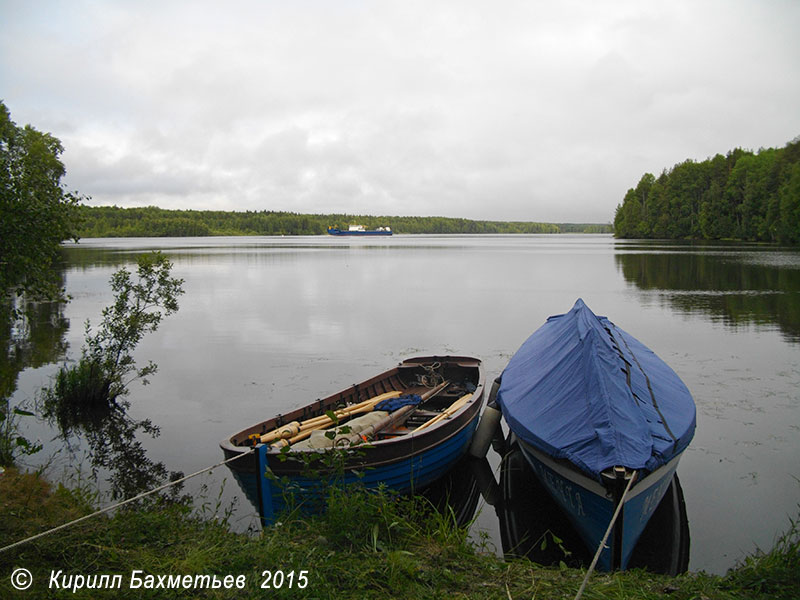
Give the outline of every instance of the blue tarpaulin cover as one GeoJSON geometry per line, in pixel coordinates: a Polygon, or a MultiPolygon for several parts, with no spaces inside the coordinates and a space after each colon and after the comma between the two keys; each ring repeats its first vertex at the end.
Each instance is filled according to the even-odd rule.
{"type": "Polygon", "coordinates": [[[601,471],[614,466],[624,466],[638,470],[653,471],[687,448],[694,434],[696,411],[690,392],[674,371],[643,344],[605,318],[596,316],[579,298],[570,312],[552,317],[528,338],[509,362],[502,375],[497,401],[510,428],[519,438],[555,458],[567,459],[586,473],[599,479],[601,471]]]}

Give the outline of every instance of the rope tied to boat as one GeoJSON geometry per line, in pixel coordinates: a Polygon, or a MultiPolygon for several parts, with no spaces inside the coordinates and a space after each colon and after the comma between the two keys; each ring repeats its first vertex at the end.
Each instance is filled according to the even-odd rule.
{"type": "Polygon", "coordinates": [[[425,370],[425,374],[418,376],[420,384],[429,388],[433,388],[445,381],[443,374],[440,371],[442,364],[438,361],[431,364],[424,364],[420,366],[425,370]]]}
{"type": "Polygon", "coordinates": [[[247,452],[222,461],[212,466],[207,467],[189,475],[167,483],[151,490],[142,493],[130,498],[106,507],[84,516],[21,540],[0,548],[0,554],[6,551],[64,529],[79,523],[90,519],[151,495],[204,473],[237,460],[250,454],[247,452]]]}
{"type": "Polygon", "coordinates": [[[625,499],[631,488],[633,483],[637,476],[637,472],[634,470],[622,495],[606,531],[599,545],[591,563],[586,573],[582,583],[574,599],[579,600],[585,589],[589,579],[595,568],[603,549],[607,548],[606,543],[624,505],[625,499]]]}

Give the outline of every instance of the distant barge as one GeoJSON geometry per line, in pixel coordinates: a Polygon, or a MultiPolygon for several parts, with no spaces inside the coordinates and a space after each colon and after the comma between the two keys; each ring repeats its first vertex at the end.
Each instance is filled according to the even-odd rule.
{"type": "Polygon", "coordinates": [[[379,227],[373,230],[367,230],[361,225],[350,225],[347,230],[334,227],[330,227],[326,230],[329,235],[342,236],[392,236],[392,231],[390,227],[379,227]]]}

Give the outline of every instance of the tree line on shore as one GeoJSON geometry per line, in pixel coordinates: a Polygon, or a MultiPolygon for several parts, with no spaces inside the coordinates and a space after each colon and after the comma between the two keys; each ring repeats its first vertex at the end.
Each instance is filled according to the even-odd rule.
{"type": "Polygon", "coordinates": [[[763,149],[755,152],[739,148],[730,151],[724,156],[720,154],[701,162],[687,160],[664,172],[658,177],[646,172],[635,188],[629,189],[616,211],[614,222],[615,236],[624,238],[706,239],[710,240],[729,239],[790,244],[800,244],[800,135],[784,147],[763,149]]]}
{"type": "Polygon", "coordinates": [[[373,216],[338,214],[304,214],[276,211],[221,211],[199,210],[169,210],[156,207],[124,208],[113,206],[92,207],[84,205],[79,207],[79,237],[140,237],[144,236],[165,237],[224,235],[318,235],[327,233],[327,227],[336,226],[346,228],[351,224],[360,224],[369,229],[388,226],[396,233],[419,234],[530,234],[584,232],[589,233],[611,233],[611,224],[559,224],[528,222],[479,221],[460,218],[430,217],[373,216]]]}

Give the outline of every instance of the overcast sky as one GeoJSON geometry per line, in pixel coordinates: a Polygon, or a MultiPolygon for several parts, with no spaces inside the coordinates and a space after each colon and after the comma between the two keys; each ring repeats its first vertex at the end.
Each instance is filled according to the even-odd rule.
{"type": "Polygon", "coordinates": [[[800,0],[582,1],[355,0],[97,1],[0,0],[0,94],[15,122],[52,133],[65,144],[66,185],[92,197],[90,204],[178,208],[404,215],[434,215],[499,220],[610,222],[617,204],[644,172],[658,173],[688,158],[699,160],[736,148],[781,147],[800,134],[800,0]]]}

